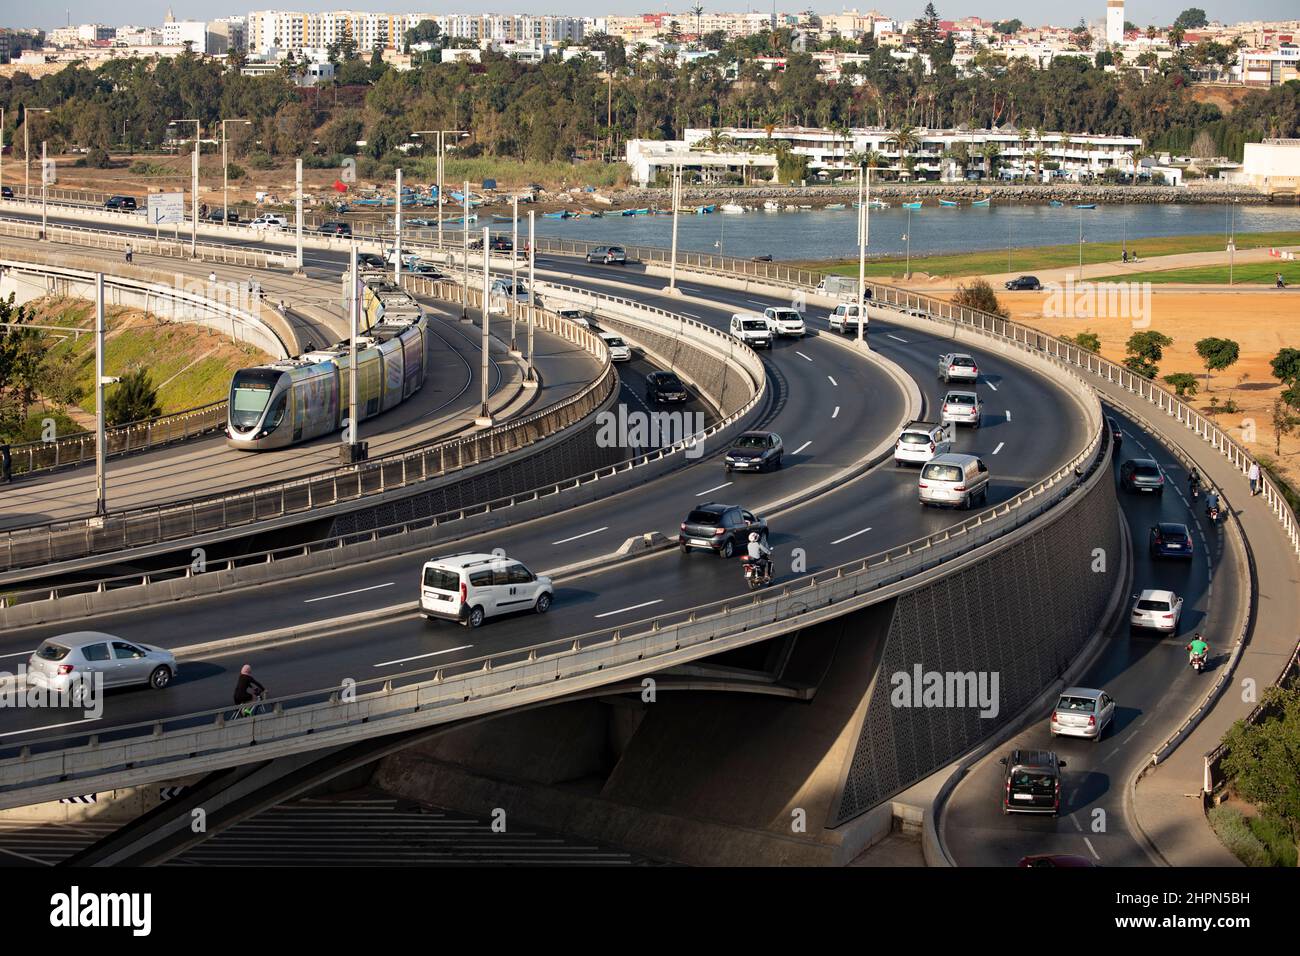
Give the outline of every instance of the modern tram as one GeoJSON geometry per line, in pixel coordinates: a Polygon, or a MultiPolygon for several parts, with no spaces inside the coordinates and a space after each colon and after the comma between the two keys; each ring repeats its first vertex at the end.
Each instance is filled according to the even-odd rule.
{"type": "MultiPolygon", "coordinates": [[[[232,381],[228,403],[227,445],[244,450],[265,450],[289,446],[341,430],[349,413],[350,353],[348,340],[294,358],[236,371],[232,381]]],[[[414,298],[394,283],[364,276],[362,332],[357,341],[358,419],[364,420],[396,406],[421,390],[426,372],[427,317],[414,298]]]]}

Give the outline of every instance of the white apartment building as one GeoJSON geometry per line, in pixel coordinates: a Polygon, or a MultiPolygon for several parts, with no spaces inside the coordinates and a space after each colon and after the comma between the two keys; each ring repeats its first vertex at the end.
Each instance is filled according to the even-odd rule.
{"type": "MultiPolygon", "coordinates": [[[[774,178],[777,160],[774,154],[739,150],[711,151],[692,147],[682,140],[673,141],[633,139],[625,143],[625,160],[631,168],[633,180],[643,186],[653,183],[662,171],[670,171],[679,167],[688,172],[697,172],[707,179],[738,174],[750,180],[774,178]]],[[[708,134],[705,130],[689,131],[694,132],[708,134]]]]}
{"type": "Polygon", "coordinates": [[[377,46],[383,49],[401,49],[405,32],[425,20],[434,21],[443,35],[476,41],[523,43],[539,46],[564,42],[579,43],[585,37],[587,21],[583,18],[542,15],[496,15],[414,13],[398,14],[339,10],[320,13],[309,13],[271,10],[248,13],[246,30],[248,50],[260,53],[273,49],[299,50],[305,47],[329,47],[350,34],[361,54],[366,55],[377,46]]]}
{"type": "Polygon", "coordinates": [[[69,47],[88,46],[100,41],[113,39],[116,33],[116,29],[102,24],[82,24],[82,25],[62,27],[51,30],[48,34],[46,40],[46,45],[54,47],[69,47]]]}

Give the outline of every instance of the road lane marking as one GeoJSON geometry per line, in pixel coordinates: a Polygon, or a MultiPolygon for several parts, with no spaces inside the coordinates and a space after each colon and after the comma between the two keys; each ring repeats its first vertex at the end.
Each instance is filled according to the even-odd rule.
{"type": "Polygon", "coordinates": [[[996,447],[991,454],[994,455],[998,454],[1004,446],[1004,442],[1000,442],[996,447]]]}
{"type": "Polygon", "coordinates": [[[833,386],[837,387],[838,385],[834,377],[828,375],[827,377],[830,382],[833,386]]]}
{"type": "Polygon", "coordinates": [[[621,609],[594,615],[598,619],[620,614],[661,603],[664,599],[656,599],[651,601],[645,602],[621,609]]]}
{"type": "Polygon", "coordinates": [[[990,389],[996,392],[998,389],[996,385],[986,380],[985,384],[987,384],[990,389]]]}
{"type": "Polygon", "coordinates": [[[714,491],[720,490],[729,486],[735,483],[730,481],[706,490],[695,495],[697,498],[708,494],[714,491]]]}
{"type": "Polygon", "coordinates": [[[762,307],[766,307],[767,303],[763,301],[751,299],[746,300],[752,304],[757,305],[762,307]]]}
{"type": "Polygon", "coordinates": [[[392,586],[396,582],[390,582],[382,584],[345,592],[308,599],[304,600],[303,603],[313,603],[338,597],[347,596],[363,593],[392,586]]]}
{"type": "Polygon", "coordinates": [[[1093,846],[1089,838],[1085,836],[1084,841],[1094,858],[1100,862],[1101,858],[1093,846]]]}
{"type": "Polygon", "coordinates": [[[836,405],[834,409],[831,416],[833,419],[837,418],[840,411],[840,406],[836,405]]]}
{"type": "Polygon", "coordinates": [[[1005,413],[1007,422],[1008,421],[1009,423],[1012,419],[1012,412],[1008,409],[1005,413]]]}
{"type": "Polygon", "coordinates": [[[437,651],[405,658],[378,663],[372,666],[376,668],[394,665],[422,659],[472,648],[475,645],[462,645],[437,651]]]}
{"type": "Polygon", "coordinates": [[[905,344],[909,341],[898,336],[893,334],[887,333],[886,335],[890,338],[905,344]]]}
{"type": "Polygon", "coordinates": [[[684,311],[680,313],[680,314],[685,316],[691,318],[699,320],[700,316],[696,314],[684,311]]]}
{"type": "Polygon", "coordinates": [[[571,542],[592,535],[608,530],[608,526],[606,526],[553,542],[553,546],[571,542]]]}
{"type": "Polygon", "coordinates": [[[13,657],[29,657],[35,651],[31,650],[5,655],[0,655],[0,659],[3,659],[13,657]]]}
{"type": "Polygon", "coordinates": [[[14,731],[0,733],[0,737],[5,737],[27,733],[31,733],[77,725],[100,720],[103,717],[92,717],[78,720],[14,731]]]}
{"type": "Polygon", "coordinates": [[[870,526],[831,542],[832,545],[836,545],[845,541],[849,540],[872,530],[870,526]]]}
{"type": "Polygon", "coordinates": [[[812,363],[813,359],[801,351],[796,350],[796,354],[808,361],[812,363]]]}
{"type": "Polygon", "coordinates": [[[797,455],[804,451],[811,443],[811,441],[807,441],[793,452],[791,454],[797,455]]]}

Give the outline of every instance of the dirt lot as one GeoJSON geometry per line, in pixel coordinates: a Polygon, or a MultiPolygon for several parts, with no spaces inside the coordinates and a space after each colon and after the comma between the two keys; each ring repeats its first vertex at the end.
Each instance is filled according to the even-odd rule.
{"type": "MultiPolygon", "coordinates": [[[[1246,443],[1253,449],[1278,459],[1280,469],[1293,486],[1300,487],[1300,437],[1293,433],[1283,439],[1281,456],[1276,456],[1271,416],[1272,403],[1282,386],[1272,377],[1269,362],[1282,347],[1300,347],[1300,305],[1294,297],[1265,292],[1243,293],[1208,293],[1162,292],[1157,288],[1153,291],[1151,328],[1174,339],[1160,363],[1160,375],[1187,371],[1204,377],[1205,371],[1194,346],[1196,341],[1213,335],[1238,341],[1242,357],[1233,367],[1210,378],[1208,392],[1204,380],[1193,401],[1196,407],[1208,414],[1210,397],[1218,398],[1221,405],[1231,396],[1240,408],[1237,413],[1217,415],[1221,427],[1227,426],[1236,440],[1243,441],[1243,426],[1249,418],[1256,424],[1255,441],[1246,443]]],[[[1087,329],[1100,335],[1103,356],[1119,363],[1124,357],[1124,344],[1134,330],[1129,319],[1070,318],[1043,318],[1043,296],[1038,293],[1003,294],[999,298],[1015,319],[1054,334],[1072,336],[1087,329]]]]}

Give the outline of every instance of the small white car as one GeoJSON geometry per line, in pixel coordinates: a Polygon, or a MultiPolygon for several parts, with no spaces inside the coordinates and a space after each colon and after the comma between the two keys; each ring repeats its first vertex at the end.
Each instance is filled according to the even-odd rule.
{"type": "Polygon", "coordinates": [[[941,421],[945,424],[949,423],[966,424],[978,429],[981,423],[981,404],[976,393],[971,391],[949,391],[944,398],[942,408],[941,421]]]}
{"type": "Polygon", "coordinates": [[[600,338],[604,341],[610,353],[611,361],[618,362],[630,361],[632,356],[630,347],[617,334],[602,331],[598,333],[600,338]]]}
{"type": "Polygon", "coordinates": [[[1063,691],[1050,717],[1049,730],[1053,738],[1060,736],[1079,737],[1099,742],[1107,726],[1113,722],[1115,711],[1115,702],[1105,690],[1077,687],[1070,687],[1063,691]]]}
{"type": "Polygon", "coordinates": [[[950,353],[940,357],[938,364],[938,377],[946,383],[950,383],[955,380],[973,383],[977,382],[979,374],[978,366],[973,357],[964,353],[950,353]]]}
{"type": "Polygon", "coordinates": [[[950,453],[953,449],[953,425],[932,422],[916,421],[905,427],[896,443],[894,456],[896,465],[909,464],[924,464],[936,456],[950,453]]]}
{"type": "Polygon", "coordinates": [[[1140,592],[1135,600],[1130,617],[1130,629],[1135,630],[1150,630],[1170,635],[1177,633],[1183,605],[1183,599],[1170,590],[1147,589],[1140,592]]]}
{"type": "Polygon", "coordinates": [[[507,306],[512,297],[518,305],[523,306],[528,304],[528,294],[526,285],[522,280],[513,285],[510,279],[497,279],[492,282],[489,293],[489,314],[507,314],[508,310],[507,306]]]}
{"type": "Polygon", "coordinates": [[[849,303],[837,305],[828,318],[828,323],[831,330],[844,334],[856,334],[860,321],[865,332],[869,325],[869,311],[867,306],[849,303]]]}
{"type": "Polygon", "coordinates": [[[771,348],[773,339],[773,330],[767,318],[761,314],[749,312],[735,313],[731,319],[729,328],[732,335],[752,348],[771,348]]]}
{"type": "Polygon", "coordinates": [[[581,327],[591,329],[591,324],[587,312],[577,308],[561,308],[556,310],[556,314],[573,322],[581,327]]]}
{"type": "Polygon", "coordinates": [[[281,231],[288,228],[288,220],[279,214],[261,214],[249,223],[249,227],[255,230],[281,231]]]}
{"type": "Polygon", "coordinates": [[[548,611],[555,596],[551,578],[535,574],[520,562],[500,554],[467,552],[432,559],[425,562],[422,572],[420,595],[421,611],[428,620],[452,620],[471,628],[479,627],[488,617],[529,610],[542,614],[548,611]]]}
{"type": "Polygon", "coordinates": [[[791,337],[803,337],[806,333],[806,328],[802,315],[798,310],[788,307],[769,307],[764,310],[764,315],[767,319],[771,328],[777,335],[791,337]]]}

